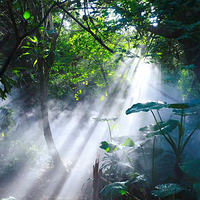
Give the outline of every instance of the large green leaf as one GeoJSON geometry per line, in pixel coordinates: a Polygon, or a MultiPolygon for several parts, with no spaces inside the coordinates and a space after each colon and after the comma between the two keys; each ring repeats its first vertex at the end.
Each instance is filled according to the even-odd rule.
{"type": "Polygon", "coordinates": [[[179,164],[180,167],[183,172],[191,176],[196,177],[200,177],[200,160],[190,160],[192,161],[187,161],[181,164],[179,164]]]}
{"type": "Polygon", "coordinates": [[[182,110],[178,109],[174,109],[173,111],[175,115],[179,115],[182,116],[180,115],[186,116],[196,114],[196,111],[192,111],[188,109],[184,109],[182,113],[182,110]]]}
{"type": "Polygon", "coordinates": [[[155,190],[151,191],[151,194],[154,196],[161,197],[161,198],[172,195],[176,193],[181,192],[183,190],[185,190],[185,188],[178,184],[170,183],[165,184],[157,185],[155,188],[159,190],[155,190]]]}
{"type": "Polygon", "coordinates": [[[175,120],[167,120],[169,121],[159,122],[157,126],[157,124],[153,124],[140,128],[139,131],[144,132],[146,132],[146,137],[148,138],[152,137],[156,135],[162,135],[162,133],[167,134],[168,133],[172,132],[178,125],[179,121],[175,120]],[[162,132],[161,131],[162,129],[162,132]]]}
{"type": "Polygon", "coordinates": [[[127,187],[126,185],[127,181],[125,182],[118,182],[112,183],[108,185],[107,185],[99,192],[103,195],[107,197],[116,197],[120,196],[125,195],[127,191],[127,187]]]}
{"type": "Polygon", "coordinates": [[[148,112],[150,110],[157,109],[157,110],[167,106],[166,102],[160,102],[162,101],[155,102],[157,101],[152,101],[150,102],[141,103],[133,104],[130,108],[126,110],[126,115],[133,113],[136,113],[141,111],[148,112]]]}
{"type": "Polygon", "coordinates": [[[100,148],[105,150],[106,152],[111,153],[112,153],[117,150],[117,145],[113,144],[114,143],[109,143],[105,141],[102,141],[101,144],[100,148]]]}
{"type": "Polygon", "coordinates": [[[181,109],[190,108],[195,106],[195,104],[189,103],[176,103],[174,104],[170,104],[169,103],[168,108],[181,109]]]}
{"type": "Polygon", "coordinates": [[[195,190],[197,198],[198,197],[200,197],[200,183],[195,183],[193,186],[194,191],[195,190]]]}
{"type": "MultiPolygon", "coordinates": [[[[145,157],[151,159],[152,157],[152,147],[147,147],[143,148],[143,152],[140,146],[138,148],[134,149],[134,151],[132,152],[136,153],[136,156],[141,157],[143,153],[145,156],[145,157]]],[[[162,148],[155,147],[154,150],[154,156],[155,158],[160,156],[164,153],[164,149],[162,148]]]]}
{"type": "Polygon", "coordinates": [[[133,147],[134,147],[135,144],[132,139],[128,138],[125,142],[125,143],[122,144],[122,146],[133,147]]]}

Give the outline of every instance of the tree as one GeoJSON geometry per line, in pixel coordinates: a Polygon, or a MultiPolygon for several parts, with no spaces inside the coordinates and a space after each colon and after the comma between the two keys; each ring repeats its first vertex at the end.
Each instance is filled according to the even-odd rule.
{"type": "MultiPolygon", "coordinates": [[[[109,51],[113,52],[103,41],[97,34],[93,32],[91,28],[84,25],[84,19],[82,22],[72,15],[68,10],[69,6],[74,10],[79,10],[79,5],[80,1],[71,2],[63,1],[52,1],[48,0],[36,1],[1,1],[1,7],[2,15],[0,16],[2,25],[0,30],[1,44],[1,57],[4,61],[0,70],[0,76],[4,89],[0,89],[1,97],[5,99],[6,98],[6,94],[10,92],[12,86],[17,83],[12,79],[6,73],[9,68],[14,73],[16,69],[13,65],[18,61],[25,66],[23,66],[22,70],[27,71],[29,67],[33,65],[37,66],[34,76],[39,80],[41,112],[43,126],[44,136],[55,166],[61,167],[63,165],[54,143],[49,123],[47,102],[48,100],[48,87],[50,72],[54,63],[56,46],[57,41],[61,28],[63,20],[58,27],[54,27],[53,16],[57,12],[57,16],[62,12],[64,12],[82,28],[86,31],[102,46],[109,51]],[[25,55],[29,55],[29,58],[22,59],[25,55]],[[25,59],[30,65],[24,65],[25,59]],[[8,41],[12,41],[12,44],[8,41]]],[[[66,16],[63,13],[63,19],[66,16]]]]}
{"type": "MultiPolygon", "coordinates": [[[[181,56],[184,56],[184,65],[191,66],[190,70],[191,69],[195,74],[199,82],[200,80],[200,58],[199,54],[200,48],[199,43],[200,37],[198,33],[200,29],[199,21],[200,13],[199,8],[200,2],[196,0],[185,1],[181,0],[171,1],[173,0],[152,0],[148,1],[144,0],[141,1],[131,0],[126,1],[122,0],[114,1],[110,0],[98,1],[101,6],[107,7],[107,13],[111,8],[116,14],[121,16],[118,24],[112,27],[133,26],[136,31],[137,29],[138,38],[144,37],[148,40],[150,39],[159,42],[163,38],[165,44],[168,43],[168,47],[170,47],[169,41],[175,40],[174,45],[174,49],[177,44],[181,50],[185,53],[181,56]]],[[[172,55],[174,58],[175,56],[173,53],[172,55]]]]}

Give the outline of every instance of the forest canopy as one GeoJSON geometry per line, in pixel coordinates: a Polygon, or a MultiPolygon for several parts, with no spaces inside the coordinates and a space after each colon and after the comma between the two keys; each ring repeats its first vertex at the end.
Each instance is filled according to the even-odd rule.
{"type": "MultiPolygon", "coordinates": [[[[0,97],[2,101],[11,98],[16,113],[20,113],[19,121],[39,121],[39,131],[33,134],[42,136],[47,147],[53,173],[56,180],[58,170],[65,182],[69,171],[64,164],[56,145],[50,124],[55,119],[60,117],[59,113],[52,115],[50,107],[52,102],[62,102],[63,107],[58,109],[67,118],[61,121],[63,125],[57,129],[58,136],[62,135],[64,126],[68,140],[61,139],[67,151],[73,150],[80,153],[86,146],[99,122],[106,122],[109,133],[110,141],[102,141],[100,148],[106,152],[102,168],[113,170],[101,191],[95,190],[93,196],[120,197],[135,198],[128,189],[134,184],[138,197],[145,198],[146,194],[164,198],[185,190],[181,181],[185,181],[184,172],[193,165],[194,160],[187,163],[182,162],[186,147],[195,132],[199,130],[198,111],[200,88],[200,0],[194,0],[78,0],[0,0],[0,97]],[[149,93],[158,92],[176,103],[172,104],[159,101],[133,104],[125,113],[129,114],[140,112],[151,112],[152,116],[156,123],[143,127],[139,129],[144,140],[140,145],[140,149],[136,148],[135,142],[130,138],[116,144],[112,135],[113,126],[109,126],[117,120],[116,115],[109,118],[103,116],[104,111],[108,113],[113,109],[117,116],[134,98],[134,91],[138,90],[138,94],[142,93],[137,85],[140,81],[149,86],[149,81],[139,76],[135,85],[127,78],[133,79],[140,64],[146,66],[159,66],[159,70],[140,71],[142,75],[147,74],[153,78],[159,72],[160,83],[170,84],[181,93],[180,101],[187,101],[191,103],[177,103],[176,97],[171,97],[161,90],[165,87],[151,88],[149,93]],[[172,179],[168,177],[172,183],[157,185],[157,190],[152,190],[160,180],[162,172],[156,164],[157,153],[161,156],[163,152],[175,162],[174,166],[170,165],[169,170],[174,170],[175,174],[172,179]],[[80,139],[82,143],[81,150],[75,149],[73,141],[74,137],[80,137],[91,116],[92,105],[97,107],[101,104],[105,103],[97,117],[93,118],[94,123],[85,136],[80,139]],[[72,130],[73,136],[69,130],[68,121],[74,113],[78,113],[78,125],[72,130]],[[159,111],[166,108],[171,114],[169,120],[164,121],[159,111]],[[134,172],[130,160],[133,159],[142,175],[134,172]],[[127,163],[121,163],[121,158],[116,158],[115,151],[120,151],[127,163]],[[123,170],[116,170],[121,167],[132,173],[129,180],[126,173],[122,178],[123,170]],[[139,159],[135,159],[135,151],[144,158],[140,167],[139,159]],[[149,182],[143,178],[147,170],[151,170],[149,182]],[[147,166],[145,156],[151,157],[151,168],[147,166]],[[80,111],[78,107],[86,102],[89,106],[80,111]],[[146,188],[141,190],[137,184],[146,182],[146,188]],[[159,137],[163,137],[165,143],[158,147],[159,137]],[[167,145],[173,150],[170,154],[162,145],[167,145]],[[129,148],[133,150],[131,159],[127,153],[129,148]],[[124,103],[130,93],[130,102],[124,103]],[[117,182],[116,176],[122,182],[117,182]],[[32,112],[33,107],[37,112],[32,112]],[[176,119],[170,119],[173,115],[176,119]],[[175,137],[173,131],[177,131],[175,137]],[[142,166],[146,166],[144,172],[142,166]],[[112,107],[116,103],[116,108],[112,107]],[[180,121],[176,120],[180,116],[180,121]],[[135,68],[131,69],[132,64],[135,68]]],[[[2,145],[0,155],[0,165],[6,169],[0,175],[7,177],[7,169],[12,171],[19,162],[9,165],[3,164],[3,155],[14,154],[15,148],[20,140],[21,149],[24,149],[22,136],[26,136],[27,126],[23,129],[12,120],[13,110],[3,106],[0,110],[0,132],[0,141],[2,145]],[[10,130],[17,125],[16,132],[21,134],[11,135],[10,130]],[[14,144],[12,148],[6,153],[7,146],[14,144]]],[[[199,176],[196,184],[190,183],[188,191],[189,195],[199,196],[199,176]]],[[[97,177],[100,172],[98,160],[93,169],[97,177]]],[[[30,146],[26,145],[25,158],[29,155],[30,146]]],[[[195,149],[198,141],[193,141],[195,149]]],[[[167,177],[161,177],[167,181],[167,177]]],[[[36,161],[40,158],[35,156],[36,161]]],[[[148,117],[141,120],[146,121],[148,117]]],[[[104,174],[106,179],[106,169],[104,174]]]]}
{"type": "MultiPolygon", "coordinates": [[[[162,63],[163,68],[169,72],[174,72],[178,73],[182,69],[191,70],[196,76],[196,80],[200,81],[199,51],[199,1],[184,1],[180,0],[172,1],[136,1],[132,0],[126,1],[96,0],[52,1],[48,0],[38,1],[6,1],[2,0],[0,5],[1,13],[0,44],[1,68],[0,72],[1,82],[3,86],[0,91],[2,99],[9,93],[12,86],[16,86],[19,79],[34,83],[38,75],[37,67],[38,57],[43,57],[44,61],[51,66],[50,74],[52,87],[57,88],[58,82],[67,85],[59,91],[59,97],[65,91],[73,91],[81,80],[87,83],[89,76],[93,80],[94,75],[101,81],[97,85],[107,82],[112,69],[105,69],[102,67],[102,57],[105,62],[109,60],[113,54],[118,54],[118,58],[116,62],[122,58],[124,54],[130,54],[129,49],[145,46],[145,56],[151,57],[162,63]],[[84,62],[88,69],[82,67],[84,62]]],[[[74,90],[78,99],[78,93],[81,89],[74,90]]]]}

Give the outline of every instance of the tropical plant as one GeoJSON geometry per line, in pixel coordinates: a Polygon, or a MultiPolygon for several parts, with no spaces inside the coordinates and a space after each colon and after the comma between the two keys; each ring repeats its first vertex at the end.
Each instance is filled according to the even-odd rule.
{"type": "MultiPolygon", "coordinates": [[[[150,111],[156,123],[140,128],[139,131],[143,133],[144,139],[141,150],[141,155],[143,158],[143,162],[141,166],[147,166],[148,155],[144,146],[148,143],[153,146],[147,152],[151,152],[151,168],[147,167],[137,167],[138,159],[139,158],[133,159],[139,151],[135,146],[131,146],[132,149],[131,154],[125,154],[130,162],[132,172],[129,170],[129,175],[126,180],[122,180],[126,182],[119,182],[120,178],[114,181],[108,186],[102,190],[102,194],[107,197],[114,196],[124,195],[128,196],[132,194],[133,190],[130,190],[131,187],[135,187],[131,174],[139,173],[145,177],[145,182],[143,179],[143,189],[147,194],[148,198],[152,198],[151,195],[163,198],[169,196],[174,195],[181,192],[186,191],[190,194],[188,187],[184,182],[185,176],[184,172],[190,174],[192,170],[192,165],[198,165],[199,161],[194,162],[194,161],[183,163],[185,149],[190,139],[199,127],[200,123],[199,121],[196,123],[192,130],[185,123],[186,116],[194,114],[193,109],[198,107],[198,104],[190,103],[168,104],[164,102],[146,102],[144,103],[139,103],[135,104],[126,110],[126,114],[136,113],[141,111],[146,112],[150,111]],[[169,109],[173,109],[174,116],[180,116],[180,121],[176,119],[170,119],[166,121],[163,121],[159,110],[164,108],[169,109]],[[164,138],[165,143],[159,142],[161,146],[160,151],[156,144],[156,138],[161,141],[160,139],[164,138]],[[166,148],[166,143],[173,149],[173,153],[166,148]],[[159,176],[165,171],[165,178],[159,176]],[[167,170],[168,166],[171,170],[168,175],[167,170]],[[173,169],[174,168],[175,176],[173,179],[173,169]],[[157,117],[156,115],[153,110],[157,110],[157,117]],[[157,160],[156,156],[157,152],[159,156],[157,160]],[[127,183],[132,183],[127,185],[130,187],[125,187],[127,183]],[[166,162],[172,164],[174,165],[165,164],[166,162]],[[155,187],[158,190],[151,190],[155,187]],[[167,161],[167,156],[169,157],[169,161],[167,161]],[[162,166],[162,170],[159,166],[162,166]]],[[[108,152],[106,154],[110,153],[114,154],[119,149],[118,145],[110,144],[104,141],[100,147],[108,152]]],[[[196,192],[197,197],[199,193],[199,182],[197,181],[193,183],[193,187],[196,192]]],[[[108,167],[113,162],[108,162],[107,158],[107,162],[102,165],[104,167],[108,167]]],[[[123,156],[119,159],[118,157],[118,163],[123,162],[123,156]]],[[[195,175],[196,179],[199,175],[197,170],[195,175]]],[[[142,192],[138,192],[137,195],[142,196],[142,192]]],[[[109,167],[114,171],[116,168],[109,167]]],[[[106,157],[110,157],[107,154],[106,157]]]]}

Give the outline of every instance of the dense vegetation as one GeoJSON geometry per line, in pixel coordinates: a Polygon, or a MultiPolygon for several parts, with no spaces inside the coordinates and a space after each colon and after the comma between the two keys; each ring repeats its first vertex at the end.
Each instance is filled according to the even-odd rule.
{"type": "MultiPolygon", "coordinates": [[[[102,183],[102,187],[99,186],[98,177],[94,176],[93,198],[132,199],[158,199],[158,197],[169,199],[199,199],[199,160],[194,160],[195,156],[187,157],[184,150],[199,127],[198,116],[198,100],[193,100],[199,98],[200,74],[200,48],[199,44],[200,14],[200,2],[196,0],[185,1],[181,0],[152,0],[148,1],[124,0],[67,0],[61,1],[43,0],[39,1],[19,0],[0,0],[0,93],[2,100],[6,99],[8,94],[12,94],[14,108],[19,109],[21,113],[27,113],[36,106],[40,106],[41,115],[37,113],[34,118],[41,118],[44,137],[51,157],[47,159],[57,171],[65,173],[66,171],[54,142],[50,127],[47,101],[51,99],[63,100],[68,102],[68,109],[74,110],[78,102],[91,101],[101,93],[101,101],[107,96],[112,99],[117,91],[111,87],[111,83],[114,79],[120,62],[127,58],[133,58],[137,56],[130,50],[141,51],[141,57],[148,58],[149,62],[160,63],[164,83],[177,85],[186,104],[163,104],[154,102],[156,105],[150,103],[146,105],[136,104],[129,114],[133,112],[148,111],[152,112],[156,124],[144,127],[139,130],[145,133],[145,140],[139,152],[131,138],[126,139],[122,145],[103,141],[100,147],[107,152],[105,156],[105,162],[101,170],[97,169],[97,174],[102,173],[102,177],[108,181],[102,183]],[[180,119],[172,119],[165,121],[158,115],[159,121],[152,111],[167,108],[172,108],[175,114],[180,116],[180,119]],[[145,166],[148,149],[150,152],[148,158],[152,163],[151,167],[145,166]],[[142,154],[143,161],[134,158],[136,154],[142,154]],[[165,164],[166,158],[170,158],[172,162],[165,164]],[[163,178],[163,170],[170,169],[163,178]],[[196,174],[192,174],[192,168],[196,168],[196,174]],[[167,144],[171,147],[170,151],[166,148],[167,144]],[[130,164],[124,166],[125,162],[130,164]],[[163,144],[160,138],[164,139],[163,144]],[[133,160],[136,164],[132,165],[133,160]],[[155,145],[159,143],[159,147],[155,145]]],[[[26,161],[31,167],[31,161],[41,159],[35,155],[33,160],[28,159],[38,148],[23,147],[20,137],[25,134],[25,130],[18,130],[12,117],[14,111],[6,107],[1,107],[1,156],[0,165],[2,169],[0,173],[0,180],[4,181],[13,168],[19,169],[26,161]],[[25,149],[25,155],[19,157],[11,163],[4,163],[4,157],[13,152],[12,148],[5,152],[6,147],[15,145],[25,149]],[[18,135],[10,134],[14,126],[18,135]]]]}

